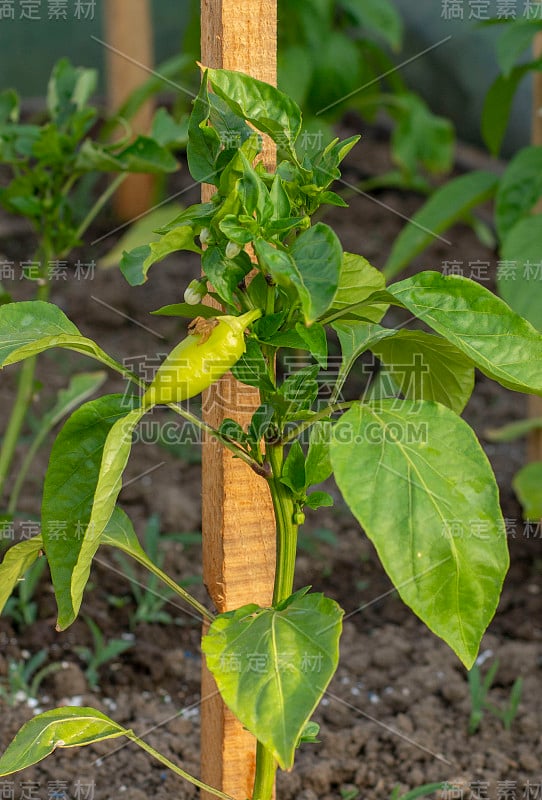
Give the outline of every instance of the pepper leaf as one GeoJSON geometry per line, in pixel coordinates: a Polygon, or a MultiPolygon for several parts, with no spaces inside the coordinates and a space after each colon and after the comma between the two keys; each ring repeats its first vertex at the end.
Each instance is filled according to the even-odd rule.
{"type": "Polygon", "coordinates": [[[80,601],[84,586],[79,584],[76,601],[72,597],[72,577],[83,545],[82,534],[88,527],[92,512],[93,500],[99,478],[103,452],[108,435],[116,422],[124,417],[138,402],[136,398],[126,398],[121,394],[106,396],[90,401],[75,411],[63,426],[54,443],[45,479],[42,506],[42,533],[58,606],[58,627],[63,630],[72,623],[76,615],[75,605],[80,601]]]}
{"type": "Polygon", "coordinates": [[[5,776],[24,769],[42,760],[57,749],[87,745],[128,734],[129,732],[100,712],[92,708],[67,706],[50,710],[38,715],[23,725],[0,759],[0,776],[5,776]]]}
{"type": "Polygon", "coordinates": [[[330,453],[337,484],[345,500],[375,546],[384,567],[401,597],[433,632],[448,643],[468,669],[474,663],[482,636],[496,609],[502,585],[509,564],[504,523],[499,504],[498,489],[489,463],[473,432],[463,420],[444,406],[431,402],[384,400],[370,406],[356,405],[346,412],[334,427],[330,453]]]}
{"type": "Polygon", "coordinates": [[[208,69],[209,80],[215,91],[237,116],[248,121],[259,130],[269,135],[278,144],[284,147],[286,138],[287,146],[292,150],[301,129],[301,112],[297,104],[285,94],[272,86],[242,73],[221,69],[208,69]]]}
{"type": "Polygon", "coordinates": [[[462,412],[472,393],[474,386],[474,368],[472,363],[465,355],[446,339],[421,331],[411,331],[401,330],[370,345],[370,349],[383,362],[386,372],[390,372],[392,379],[404,396],[413,400],[433,400],[449,407],[458,414],[462,412]]]}
{"type": "Polygon", "coordinates": [[[36,536],[28,540],[22,541],[11,547],[5,554],[2,562],[0,565],[0,613],[1,613],[9,597],[16,586],[19,580],[37,559],[43,547],[43,541],[41,536],[36,536]]]}
{"type": "Polygon", "coordinates": [[[343,610],[333,601],[320,594],[306,594],[306,589],[293,595],[278,608],[261,608],[254,604],[219,615],[211,625],[201,644],[208,666],[214,676],[223,699],[245,727],[273,754],[282,769],[291,769],[297,744],[306,724],[323,695],[338,663],[338,643],[341,631],[343,610]]]}
{"type": "Polygon", "coordinates": [[[113,513],[118,496],[122,487],[122,476],[131,451],[133,430],[145,412],[146,408],[136,408],[116,421],[107,434],[103,447],[102,456],[89,520],[82,534],[82,540],[77,559],[71,577],[71,597],[74,613],[78,613],[82,600],[83,592],[89,577],[92,560],[99,546],[102,534],[113,513]]]}
{"type": "Polygon", "coordinates": [[[130,285],[134,286],[143,284],[147,279],[147,272],[153,264],[163,259],[170,254],[182,250],[192,251],[200,254],[202,250],[194,241],[195,232],[191,226],[180,226],[168,232],[157,241],[136,248],[129,252],[124,252],[120,264],[121,271],[130,285]]]}
{"type": "Polygon", "coordinates": [[[482,372],[512,390],[542,395],[542,335],[534,329],[532,325],[517,314],[502,300],[477,283],[461,276],[445,276],[435,272],[424,272],[389,287],[388,291],[406,308],[463,352],[482,372]]]}

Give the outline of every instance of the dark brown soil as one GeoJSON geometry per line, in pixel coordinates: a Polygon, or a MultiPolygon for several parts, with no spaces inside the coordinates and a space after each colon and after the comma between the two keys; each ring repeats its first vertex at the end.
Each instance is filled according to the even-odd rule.
{"type": "MultiPolygon", "coordinates": [[[[505,705],[515,679],[524,678],[522,700],[510,730],[488,712],[475,735],[467,735],[470,705],[466,673],[453,654],[404,607],[394,592],[374,552],[337,494],[335,509],[309,515],[298,564],[297,585],[309,584],[339,600],[347,612],[339,669],[315,717],[321,725],[320,744],[303,746],[293,773],[278,775],[279,800],[333,800],[346,797],[383,800],[397,784],[402,792],[432,781],[462,782],[463,788],[447,796],[528,800],[542,797],[542,558],[540,529],[525,527],[510,485],[512,476],[523,463],[525,449],[519,444],[494,445],[483,441],[484,430],[523,416],[526,401],[480,377],[465,416],[480,436],[498,477],[508,529],[512,564],[498,612],[482,644],[483,672],[496,658],[501,662],[490,696],[495,705],[505,705]]],[[[129,582],[118,575],[114,554],[104,548],[93,571],[83,610],[99,625],[106,638],[133,637],[133,647],[100,670],[99,689],[90,690],[78,646],[91,644],[88,626],[80,619],[66,633],[55,633],[55,603],[45,575],[38,590],[38,619],[30,627],[17,630],[9,616],[0,618],[0,680],[5,679],[9,661],[23,659],[45,647],[50,661],[62,662],[64,668],[43,681],[38,700],[39,709],[72,702],[94,706],[135,731],[192,774],[199,774],[199,624],[175,605],[163,606],[172,615],[171,623],[129,625],[135,609],[129,582]]],[[[93,280],[55,281],[52,297],[81,328],[114,355],[133,358],[151,352],[166,353],[181,333],[178,320],[148,317],[148,311],[180,298],[188,278],[197,274],[198,262],[188,254],[154,267],[146,287],[131,290],[117,271],[96,271],[93,280]],[[163,340],[135,323],[159,332],[163,340]]],[[[196,798],[197,792],[133,746],[114,741],[90,748],[59,752],[38,766],[0,782],[0,797],[132,799],[196,798]]],[[[157,445],[135,446],[121,500],[142,535],[149,515],[159,513],[162,534],[198,532],[200,525],[199,447],[184,444],[180,458],[157,445]]],[[[381,267],[395,237],[422,200],[414,195],[386,191],[371,199],[354,194],[349,211],[332,210],[326,219],[336,228],[345,248],[362,254],[381,267]]],[[[450,246],[438,241],[413,266],[441,270],[445,261],[461,262],[468,277],[474,262],[488,262],[488,285],[492,287],[496,260],[467,227],[458,226],[449,234],[450,246]]],[[[200,547],[195,537],[163,541],[165,568],[174,578],[193,581],[202,600],[200,547]]],[[[85,358],[54,353],[41,358],[38,407],[48,403],[73,369],[91,369],[85,358]]],[[[348,163],[344,178],[350,184],[385,167],[387,149],[369,132],[348,163]]],[[[20,504],[22,522],[37,518],[48,447],[44,448],[34,465],[20,504]]],[[[1,699],[0,747],[5,745],[36,709],[23,702],[11,706],[1,699]]],[[[15,262],[31,257],[31,239],[18,233],[0,241],[0,258],[15,262]]],[[[11,369],[2,374],[0,400],[4,409],[11,407],[16,373],[11,369]]],[[[115,240],[111,236],[75,255],[87,262],[100,256],[115,240]]],[[[28,283],[2,281],[18,300],[30,295],[28,283]]],[[[123,391],[122,381],[110,378],[106,391],[123,391]]],[[[95,236],[106,234],[115,224],[105,218],[95,236]]],[[[185,168],[172,191],[190,182],[185,168]]],[[[198,199],[193,189],[181,199],[188,204],[198,199]]]]}

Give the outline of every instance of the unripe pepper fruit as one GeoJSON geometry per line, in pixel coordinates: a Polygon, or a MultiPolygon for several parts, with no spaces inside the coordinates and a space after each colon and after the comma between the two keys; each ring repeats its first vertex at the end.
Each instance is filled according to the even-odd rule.
{"type": "Polygon", "coordinates": [[[262,316],[261,310],[256,309],[239,316],[226,315],[207,320],[199,317],[194,320],[189,327],[190,334],[178,344],[165,359],[143,397],[142,406],[148,409],[154,405],[181,401],[198,395],[231,369],[244,353],[246,348],[244,332],[249,324],[262,316]]]}

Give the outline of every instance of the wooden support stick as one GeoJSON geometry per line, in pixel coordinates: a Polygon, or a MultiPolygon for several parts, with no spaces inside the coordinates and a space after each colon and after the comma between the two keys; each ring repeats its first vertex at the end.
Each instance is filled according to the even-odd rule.
{"type": "MultiPolygon", "coordinates": [[[[533,71],[533,97],[532,120],[532,145],[542,146],[542,71],[533,71]]],[[[538,429],[531,432],[528,439],[527,455],[530,462],[542,460],[542,429],[538,429]]],[[[537,396],[528,396],[528,414],[530,418],[542,417],[542,398],[537,396]]],[[[542,32],[535,35],[533,51],[534,59],[542,57],[542,32]]],[[[538,213],[542,213],[542,203],[536,209],[538,213]]]]}
{"type": "MultiPolygon", "coordinates": [[[[106,57],[108,80],[107,98],[109,112],[114,113],[134,90],[149,78],[148,69],[153,66],[153,31],[149,0],[107,0],[105,4],[105,25],[106,41],[111,49],[107,48],[106,57]]],[[[114,206],[119,218],[124,221],[133,219],[149,210],[154,202],[155,175],[141,173],[128,176],[115,193],[114,206]]],[[[135,134],[149,134],[154,110],[154,103],[150,99],[139,110],[129,123],[135,134]]]]}
{"type": "MultiPolygon", "coordinates": [[[[232,610],[250,602],[264,606],[271,604],[275,569],[275,523],[271,500],[266,482],[219,445],[207,441],[203,453],[203,563],[204,581],[218,611],[232,610]]],[[[201,60],[205,66],[241,71],[272,84],[276,83],[276,0],[201,0],[201,60]]],[[[255,741],[223,704],[212,677],[204,665],[202,675],[202,743],[201,774],[204,781],[239,800],[251,797],[255,770],[255,741]]],[[[229,374],[212,387],[204,399],[204,417],[216,428],[225,417],[234,418],[245,426],[260,403],[257,391],[238,383],[229,374]]],[[[265,166],[274,167],[274,147],[266,141],[263,155],[265,166]]],[[[203,200],[211,195],[210,187],[204,187],[203,200]]],[[[204,792],[201,797],[210,800],[212,796],[204,792]]]]}

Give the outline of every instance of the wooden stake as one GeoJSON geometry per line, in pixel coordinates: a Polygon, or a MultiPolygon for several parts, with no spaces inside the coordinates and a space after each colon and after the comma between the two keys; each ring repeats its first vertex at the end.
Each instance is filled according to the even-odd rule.
{"type": "MultiPolygon", "coordinates": [[[[112,49],[107,48],[106,57],[108,80],[108,109],[113,114],[133,91],[149,77],[148,69],[153,67],[153,31],[149,0],[107,0],[105,4],[105,30],[107,43],[112,49]]],[[[133,219],[149,210],[154,202],[155,176],[150,174],[142,173],[128,176],[115,194],[114,205],[118,217],[124,221],[133,219]]],[[[140,109],[129,123],[135,134],[149,134],[154,110],[154,103],[150,99],[140,109]]],[[[126,131],[121,131],[120,135],[124,135],[126,131]]]]}
{"type": "MultiPolygon", "coordinates": [[[[204,582],[218,611],[232,610],[250,602],[264,606],[271,604],[275,569],[275,524],[271,500],[266,482],[220,446],[208,440],[203,449],[203,561],[204,582]]],[[[241,71],[272,84],[276,84],[276,0],[201,0],[201,60],[205,66],[241,71]]],[[[201,774],[204,781],[239,800],[251,797],[255,770],[255,741],[223,704],[211,675],[204,665],[202,675],[202,745],[201,774]]],[[[260,403],[257,391],[236,382],[231,376],[226,376],[207,393],[204,402],[204,417],[212,425],[217,428],[225,417],[234,418],[245,426],[260,403]]],[[[274,147],[266,141],[263,157],[267,167],[274,167],[274,147]]],[[[212,187],[204,187],[203,199],[208,199],[212,187]]],[[[212,796],[204,792],[201,797],[210,800],[212,796]]]]}
{"type": "MultiPolygon", "coordinates": [[[[532,145],[542,146],[542,71],[533,71],[533,98],[532,121],[532,145]]],[[[531,432],[528,439],[527,452],[528,460],[532,462],[542,460],[542,428],[531,432]]],[[[528,396],[528,414],[530,418],[542,417],[542,398],[537,396],[528,396]]],[[[533,53],[535,59],[542,57],[542,32],[535,35],[533,53]]],[[[535,208],[538,213],[542,213],[542,202],[535,208]]]]}

